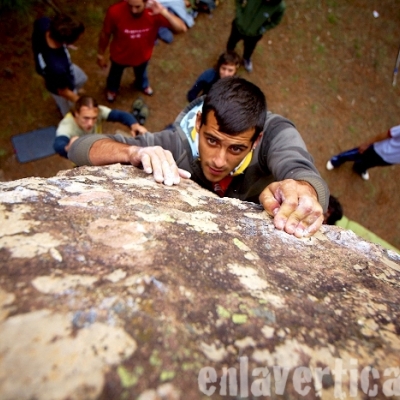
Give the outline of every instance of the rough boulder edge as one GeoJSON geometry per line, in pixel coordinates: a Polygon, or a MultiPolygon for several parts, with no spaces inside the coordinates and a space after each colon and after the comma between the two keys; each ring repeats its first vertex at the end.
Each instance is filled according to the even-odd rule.
{"type": "Polygon", "coordinates": [[[221,199],[187,180],[177,187],[164,187],[134,167],[118,165],[104,167],[84,167],[62,172],[51,178],[29,178],[0,184],[0,399],[182,399],[257,398],[262,391],[271,398],[396,398],[400,395],[400,304],[400,257],[341,228],[324,226],[312,239],[300,240],[276,230],[267,214],[257,205],[232,199],[221,199]],[[325,368],[334,373],[317,376],[325,368]],[[338,368],[343,368],[340,385],[338,368]]]}

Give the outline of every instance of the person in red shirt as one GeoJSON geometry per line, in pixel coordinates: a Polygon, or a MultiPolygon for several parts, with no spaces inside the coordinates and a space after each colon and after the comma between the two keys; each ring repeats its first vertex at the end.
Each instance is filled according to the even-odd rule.
{"type": "Polygon", "coordinates": [[[153,90],[149,83],[147,72],[148,63],[151,57],[159,28],[166,27],[176,33],[185,32],[187,28],[184,22],[178,17],[171,13],[156,0],[123,0],[109,7],[106,14],[99,40],[97,60],[100,67],[106,68],[108,63],[104,56],[111,38],[110,51],[111,66],[107,80],[107,101],[114,102],[119,87],[123,71],[126,67],[132,66],[136,79],[135,85],[147,95],[153,95],[153,90]]]}

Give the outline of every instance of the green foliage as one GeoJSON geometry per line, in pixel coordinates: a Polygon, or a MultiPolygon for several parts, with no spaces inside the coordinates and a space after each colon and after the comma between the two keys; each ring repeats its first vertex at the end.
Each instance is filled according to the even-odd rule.
{"type": "Polygon", "coordinates": [[[318,43],[317,46],[317,53],[324,54],[325,54],[326,50],[326,48],[324,44],[320,43],[318,43]]]}
{"type": "Polygon", "coordinates": [[[330,13],[327,18],[328,22],[333,25],[336,25],[338,21],[336,16],[334,14],[330,13]]]}
{"type": "Polygon", "coordinates": [[[168,380],[172,380],[175,376],[177,374],[173,371],[162,371],[160,375],[160,381],[163,382],[168,380]]]}
{"type": "Polygon", "coordinates": [[[338,80],[336,76],[330,79],[328,79],[328,84],[331,89],[336,93],[338,92],[338,80]]]}
{"type": "Polygon", "coordinates": [[[358,39],[355,39],[354,44],[354,49],[356,58],[361,58],[362,54],[361,47],[360,43],[358,39]]]}
{"type": "Polygon", "coordinates": [[[333,8],[337,8],[338,6],[338,2],[335,0],[328,0],[327,3],[328,7],[333,8]]]}
{"type": "Polygon", "coordinates": [[[312,104],[311,107],[312,113],[315,114],[317,113],[319,108],[317,104],[312,104]]]}
{"type": "Polygon", "coordinates": [[[356,133],[356,130],[354,126],[350,125],[349,127],[348,125],[348,129],[352,134],[356,133]]]}
{"type": "Polygon", "coordinates": [[[172,71],[179,71],[180,69],[180,64],[178,61],[174,60],[171,61],[163,60],[160,62],[160,66],[163,71],[163,72],[168,73],[172,71]]]}
{"type": "Polygon", "coordinates": [[[24,13],[27,13],[35,1],[36,0],[0,0],[0,13],[3,11],[16,11],[24,13]]]}
{"type": "Polygon", "coordinates": [[[87,8],[87,13],[85,21],[85,25],[98,26],[102,24],[104,17],[104,12],[103,8],[95,4],[89,4],[87,8]]]}

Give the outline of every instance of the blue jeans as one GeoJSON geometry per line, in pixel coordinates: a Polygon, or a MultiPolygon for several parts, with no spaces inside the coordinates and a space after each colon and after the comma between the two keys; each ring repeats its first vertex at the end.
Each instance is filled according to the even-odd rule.
{"type": "MultiPolygon", "coordinates": [[[[51,93],[52,96],[56,102],[57,105],[63,117],[68,113],[73,104],[74,103],[61,96],[51,93]]],[[[88,78],[84,71],[78,66],[74,64],[72,66],[75,79],[75,85],[76,87],[74,91],[75,92],[83,86],[86,82],[88,78]]]]}
{"type": "MultiPolygon", "coordinates": [[[[123,72],[125,68],[130,67],[127,65],[122,65],[115,62],[111,60],[111,65],[106,85],[107,85],[107,90],[116,94],[119,88],[123,72]]],[[[149,82],[147,72],[148,61],[138,66],[133,67],[134,74],[136,79],[135,84],[136,87],[141,90],[145,89],[149,86],[149,82]]]]}
{"type": "Polygon", "coordinates": [[[370,145],[367,150],[363,153],[359,153],[358,148],[354,148],[341,153],[332,157],[330,160],[332,164],[335,168],[338,167],[345,162],[350,161],[354,161],[353,170],[359,174],[361,174],[367,171],[367,169],[378,166],[384,166],[391,165],[382,159],[375,151],[373,145],[370,145]]]}

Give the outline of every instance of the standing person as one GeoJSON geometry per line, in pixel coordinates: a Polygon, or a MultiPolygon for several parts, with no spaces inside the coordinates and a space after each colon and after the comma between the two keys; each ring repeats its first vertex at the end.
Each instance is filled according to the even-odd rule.
{"type": "Polygon", "coordinates": [[[85,134],[98,133],[102,133],[102,121],[118,122],[127,126],[130,130],[132,136],[146,133],[147,129],[143,126],[141,126],[133,115],[127,112],[115,109],[113,110],[107,107],[98,104],[94,98],[89,96],[82,96],[76,102],[71,112],[66,115],[60,122],[56,131],[56,136],[53,147],[56,152],[63,157],[68,158],[67,153],[73,141],[85,134]]]}
{"type": "Polygon", "coordinates": [[[86,135],[76,140],[68,153],[69,159],[78,165],[103,165],[115,163],[129,163],[137,167],[142,167],[146,173],[153,174],[155,181],[169,185],[179,184],[181,178],[190,178],[203,187],[223,197],[229,197],[261,204],[268,213],[274,217],[275,227],[297,237],[310,236],[318,230],[323,220],[323,212],[327,207],[329,192],[327,185],[319,174],[301,136],[292,123],[281,116],[267,112],[265,96],[257,86],[239,77],[230,77],[218,80],[206,96],[196,99],[179,114],[172,129],[156,133],[148,133],[133,138],[120,135],[86,135]]]}
{"type": "Polygon", "coordinates": [[[231,33],[227,45],[227,50],[231,51],[235,49],[237,43],[242,39],[244,44],[243,60],[245,69],[249,72],[252,72],[253,68],[251,57],[256,46],[263,36],[265,32],[277,26],[281,21],[286,8],[284,0],[236,0],[236,16],[232,23],[231,33]]]}
{"type": "Polygon", "coordinates": [[[345,162],[350,161],[354,161],[353,170],[365,180],[369,180],[369,174],[368,169],[378,166],[387,166],[395,164],[400,164],[400,125],[391,128],[386,132],[380,134],[358,147],[338,154],[334,156],[327,162],[326,167],[328,170],[332,170],[338,167],[345,162]]]}
{"type": "Polygon", "coordinates": [[[229,77],[234,76],[239,68],[241,63],[241,59],[239,55],[234,51],[226,51],[219,56],[216,66],[205,71],[198,77],[192,88],[188,91],[187,95],[187,99],[190,103],[201,94],[207,94],[213,84],[221,78],[229,77]]]}
{"type": "Polygon", "coordinates": [[[135,85],[147,95],[151,96],[153,92],[148,80],[147,69],[158,33],[159,27],[167,27],[176,33],[185,32],[187,28],[184,22],[178,17],[171,13],[156,0],[124,0],[110,6],[107,12],[99,39],[97,60],[100,67],[106,68],[108,63],[104,56],[111,38],[110,51],[111,66],[106,85],[108,102],[113,102],[117,94],[124,69],[129,66],[133,67],[136,80],[135,85]]]}
{"type": "Polygon", "coordinates": [[[84,25],[77,21],[66,15],[59,14],[52,19],[47,17],[43,17],[35,21],[32,38],[32,45],[34,56],[36,72],[44,78],[46,88],[55,100],[63,117],[66,115],[74,102],[79,98],[77,91],[82,87],[87,80],[86,74],[76,65],[72,63],[67,46],[75,43],[84,31],[84,25]]]}

